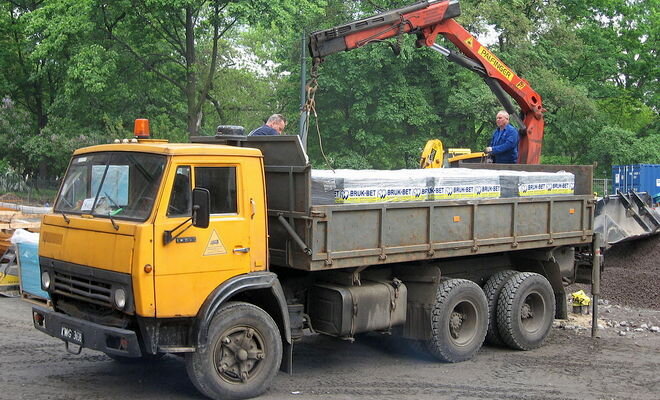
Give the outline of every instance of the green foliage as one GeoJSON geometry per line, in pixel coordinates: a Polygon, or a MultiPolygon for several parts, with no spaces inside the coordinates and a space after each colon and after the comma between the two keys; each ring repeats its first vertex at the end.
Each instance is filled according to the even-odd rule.
{"type": "Polygon", "coordinates": [[[640,136],[648,134],[652,124],[657,121],[658,116],[656,111],[644,103],[639,99],[635,98],[625,91],[620,91],[616,97],[613,96],[597,101],[598,107],[607,117],[610,124],[627,129],[633,132],[638,132],[640,136]]]}
{"type": "Polygon", "coordinates": [[[0,161],[0,193],[13,192],[18,192],[27,190],[27,186],[24,181],[22,177],[5,162],[0,161]]]}
{"type": "MultiPolygon", "coordinates": [[[[60,177],[74,148],[131,136],[134,118],[150,118],[153,137],[186,142],[190,134],[213,135],[218,124],[244,125],[249,132],[275,111],[289,118],[287,134],[297,133],[300,113],[301,35],[410,4],[413,0],[375,0],[356,2],[337,0],[230,0],[226,1],[150,0],[101,2],[96,0],[43,0],[38,2],[0,1],[0,164],[0,168],[11,168],[18,176],[60,177]]],[[[659,163],[660,133],[657,48],[659,2],[648,0],[623,1],[599,0],[511,0],[462,0],[460,22],[542,95],[545,112],[545,135],[542,162],[560,164],[598,164],[597,175],[608,177],[611,164],[659,163]]],[[[334,168],[415,168],[424,142],[437,137],[448,147],[467,147],[480,151],[487,144],[494,128],[494,114],[502,107],[478,75],[457,66],[431,50],[415,48],[412,34],[402,39],[400,56],[395,56],[388,44],[371,44],[358,50],[329,56],[321,66],[316,102],[317,119],[311,119],[308,152],[315,167],[327,168],[324,151],[334,168]],[[315,131],[318,122],[323,148],[315,131]]],[[[439,45],[455,48],[439,36],[439,45]]],[[[312,61],[307,58],[307,76],[312,61]]]]}
{"type": "Polygon", "coordinates": [[[600,132],[596,132],[589,142],[586,158],[598,160],[597,171],[597,176],[602,176],[607,177],[610,173],[611,169],[611,165],[619,165],[645,163],[660,163],[660,154],[657,149],[660,149],[660,137],[657,133],[640,139],[635,133],[629,130],[618,127],[606,126],[600,132]]]}

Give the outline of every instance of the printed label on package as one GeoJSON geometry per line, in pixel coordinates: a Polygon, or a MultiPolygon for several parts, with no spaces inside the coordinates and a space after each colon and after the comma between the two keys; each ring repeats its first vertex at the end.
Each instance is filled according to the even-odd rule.
{"type": "Polygon", "coordinates": [[[431,200],[455,199],[468,198],[485,198],[500,197],[500,185],[448,185],[446,186],[437,186],[429,189],[431,200]]]}
{"type": "Polygon", "coordinates": [[[553,195],[562,194],[574,194],[574,182],[544,182],[542,183],[537,183],[519,184],[519,195],[522,196],[553,195]]]}
{"type": "Polygon", "coordinates": [[[350,203],[392,202],[411,201],[418,201],[425,200],[428,196],[428,192],[427,188],[404,188],[362,188],[335,190],[335,203],[341,204],[350,203]]]}

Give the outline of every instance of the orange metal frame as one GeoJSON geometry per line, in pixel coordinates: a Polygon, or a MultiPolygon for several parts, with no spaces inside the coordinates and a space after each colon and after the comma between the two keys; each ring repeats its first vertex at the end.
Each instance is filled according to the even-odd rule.
{"type": "Polygon", "coordinates": [[[482,65],[488,76],[498,81],[500,85],[520,106],[523,116],[523,122],[526,127],[526,134],[521,135],[519,147],[519,163],[530,164],[538,164],[540,159],[544,128],[542,98],[530,85],[526,80],[518,76],[466,30],[452,18],[446,18],[445,14],[450,4],[449,0],[439,2],[429,2],[427,7],[406,13],[401,13],[398,21],[361,30],[356,26],[356,31],[347,34],[343,37],[347,50],[359,48],[371,42],[391,38],[403,33],[414,33],[418,35],[417,45],[422,46],[433,46],[438,35],[442,35],[455,45],[462,53],[482,65]]]}

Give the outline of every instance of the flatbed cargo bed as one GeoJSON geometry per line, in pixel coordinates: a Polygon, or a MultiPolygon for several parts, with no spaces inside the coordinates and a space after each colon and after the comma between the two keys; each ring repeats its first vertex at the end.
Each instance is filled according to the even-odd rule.
{"type": "Polygon", "coordinates": [[[592,166],[488,165],[493,169],[511,169],[548,172],[564,170],[575,174],[575,194],[549,196],[355,204],[313,205],[311,201],[311,168],[297,136],[263,137],[237,137],[217,136],[193,138],[195,142],[225,144],[229,142],[238,146],[259,148],[264,153],[269,217],[269,236],[270,264],[309,271],[314,271],[446,258],[562,246],[586,245],[592,242],[594,218],[594,198],[591,188],[592,166]]]}

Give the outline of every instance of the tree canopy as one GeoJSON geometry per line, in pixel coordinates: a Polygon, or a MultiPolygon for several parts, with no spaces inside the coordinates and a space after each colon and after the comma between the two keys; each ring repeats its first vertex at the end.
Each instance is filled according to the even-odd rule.
{"type": "MultiPolygon", "coordinates": [[[[412,0],[368,0],[347,2],[339,0],[63,0],[0,0],[0,148],[0,169],[16,171],[24,176],[55,178],[60,177],[74,148],[129,136],[134,118],[150,118],[154,137],[186,142],[189,136],[214,134],[217,124],[243,125],[250,131],[272,113],[284,113],[290,120],[286,133],[296,134],[300,112],[302,37],[312,32],[409,4],[412,0]]],[[[660,3],[649,0],[612,1],[608,0],[462,0],[459,22],[542,95],[547,113],[542,163],[597,164],[597,175],[608,178],[612,164],[660,163],[659,103],[657,51],[660,3]]],[[[311,121],[308,151],[315,167],[325,168],[324,152],[334,168],[414,168],[426,139],[439,138],[449,147],[485,148],[494,127],[494,116],[501,107],[481,78],[428,49],[414,47],[414,37],[407,35],[397,57],[387,45],[375,44],[354,51],[328,56],[320,67],[315,101],[318,118],[311,121]]],[[[306,56],[306,76],[312,63],[306,56]]],[[[441,45],[453,47],[440,37],[441,45]]]]}

